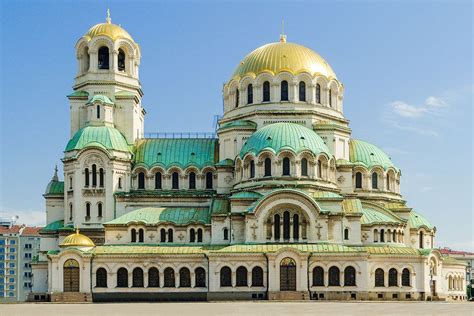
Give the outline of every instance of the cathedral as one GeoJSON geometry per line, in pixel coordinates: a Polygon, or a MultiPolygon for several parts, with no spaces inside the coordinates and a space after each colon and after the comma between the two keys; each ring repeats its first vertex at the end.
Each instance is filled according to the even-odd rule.
{"type": "Polygon", "coordinates": [[[181,134],[144,137],[145,112],[142,103],[143,92],[139,80],[141,48],[126,30],[112,22],[109,14],[106,21],[90,28],[76,43],[77,70],[72,91],[68,96],[70,112],[70,138],[64,149],[63,163],[64,181],[60,181],[56,171],[45,192],[47,226],[41,230],[41,254],[33,265],[33,293],[44,293],[52,301],[269,300],[431,300],[464,299],[465,267],[463,263],[447,257],[434,248],[436,229],[428,220],[409,206],[400,193],[401,171],[387,154],[375,145],[352,137],[348,119],[344,115],[344,87],[328,63],[312,49],[288,41],[283,33],[278,41],[258,47],[241,60],[223,88],[223,113],[214,134],[181,134]]]}

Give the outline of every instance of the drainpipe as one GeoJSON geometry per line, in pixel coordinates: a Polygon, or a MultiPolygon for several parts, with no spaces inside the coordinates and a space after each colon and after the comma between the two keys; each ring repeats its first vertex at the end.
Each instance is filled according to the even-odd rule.
{"type": "Polygon", "coordinates": [[[94,258],[92,254],[90,261],[90,285],[91,301],[92,299],[92,293],[93,289],[92,282],[93,284],[92,275],[93,266],[92,268],[93,258],[94,258]]]}
{"type": "Polygon", "coordinates": [[[209,258],[205,252],[204,255],[207,260],[207,293],[206,300],[208,300],[210,284],[210,265],[209,258]]]}
{"type": "Polygon", "coordinates": [[[266,281],[266,299],[269,300],[269,295],[268,297],[269,289],[269,261],[267,253],[264,253],[264,255],[266,259],[267,266],[266,281]]]}
{"type": "Polygon", "coordinates": [[[114,198],[114,219],[116,219],[116,194],[115,193],[113,194],[114,198]]]}
{"type": "Polygon", "coordinates": [[[310,268],[309,270],[310,262],[310,258],[312,257],[312,253],[310,253],[307,259],[307,285],[310,299],[311,301],[311,297],[310,282],[309,274],[310,268]]]}

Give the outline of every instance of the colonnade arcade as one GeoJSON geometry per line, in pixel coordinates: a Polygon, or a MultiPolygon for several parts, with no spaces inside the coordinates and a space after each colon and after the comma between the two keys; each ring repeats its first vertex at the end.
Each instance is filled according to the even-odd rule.
{"type": "Polygon", "coordinates": [[[305,215],[301,210],[291,206],[287,206],[274,210],[267,216],[267,220],[265,221],[266,235],[266,239],[272,241],[294,242],[307,239],[307,232],[308,220],[305,215]]]}

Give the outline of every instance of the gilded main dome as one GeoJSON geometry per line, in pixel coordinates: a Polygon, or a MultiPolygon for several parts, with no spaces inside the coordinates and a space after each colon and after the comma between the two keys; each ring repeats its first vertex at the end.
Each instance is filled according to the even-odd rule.
{"type": "Polygon", "coordinates": [[[283,38],[280,42],[272,43],[261,46],[246,56],[241,62],[233,74],[233,78],[241,78],[247,75],[258,75],[263,72],[267,71],[273,74],[285,71],[295,74],[306,72],[312,75],[321,74],[329,78],[337,78],[334,72],[330,66],[319,54],[308,48],[298,44],[288,42],[283,38]]]}
{"type": "Polygon", "coordinates": [[[133,41],[133,40],[129,33],[120,26],[115,24],[111,23],[110,13],[111,12],[107,11],[107,18],[105,23],[101,23],[97,24],[90,28],[88,32],[84,36],[88,41],[95,37],[100,36],[106,36],[110,38],[114,41],[119,38],[125,38],[133,41]]]}
{"type": "Polygon", "coordinates": [[[79,233],[79,230],[76,230],[76,233],[66,236],[63,241],[60,245],[62,247],[95,247],[95,245],[93,241],[88,237],[79,233]]]}

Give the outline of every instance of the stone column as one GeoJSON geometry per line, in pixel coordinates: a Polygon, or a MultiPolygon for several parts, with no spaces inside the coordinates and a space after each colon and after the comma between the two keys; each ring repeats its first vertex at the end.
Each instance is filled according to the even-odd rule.
{"type": "Polygon", "coordinates": [[[164,272],[163,270],[159,270],[159,288],[163,288],[164,286],[164,272]]]}
{"type": "Polygon", "coordinates": [[[175,271],[175,276],[174,274],[175,280],[175,288],[178,288],[179,286],[179,271],[175,271]]]}
{"type": "Polygon", "coordinates": [[[190,272],[191,284],[191,288],[195,288],[196,284],[195,283],[195,275],[194,271],[192,271],[190,272]]]}
{"type": "Polygon", "coordinates": [[[251,270],[248,270],[247,273],[247,282],[249,289],[252,285],[252,274],[251,270]]]}
{"type": "Polygon", "coordinates": [[[231,277],[232,287],[234,288],[236,285],[236,272],[234,271],[231,272],[231,277]]]}

